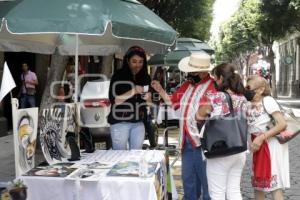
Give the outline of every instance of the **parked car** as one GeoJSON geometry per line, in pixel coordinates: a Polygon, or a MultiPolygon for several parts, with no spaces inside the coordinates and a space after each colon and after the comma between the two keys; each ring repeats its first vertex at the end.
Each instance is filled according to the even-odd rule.
{"type": "Polygon", "coordinates": [[[107,117],[110,111],[110,102],[108,97],[108,93],[110,81],[101,79],[100,80],[88,81],[84,84],[80,97],[80,108],[79,106],[80,117],[79,121],[81,129],[81,133],[86,141],[90,140],[91,144],[90,151],[93,151],[95,142],[105,142],[107,150],[111,147],[111,143],[110,130],[109,125],[107,121],[107,117]]]}

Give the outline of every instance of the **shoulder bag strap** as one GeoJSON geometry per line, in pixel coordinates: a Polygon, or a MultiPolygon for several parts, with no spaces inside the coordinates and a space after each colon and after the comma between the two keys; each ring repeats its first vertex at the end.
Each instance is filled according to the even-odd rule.
{"type": "MultiPolygon", "coordinates": [[[[291,115],[289,116],[293,118],[290,113],[286,112],[285,109],[283,109],[281,105],[277,102],[277,100],[272,97],[270,97],[274,99],[279,108],[281,113],[284,114],[286,114],[291,115]]],[[[266,109],[264,101],[265,97],[262,99],[262,105],[264,110],[270,117],[271,119],[272,117],[273,116],[269,113],[268,112],[266,109]]]]}
{"type": "Polygon", "coordinates": [[[224,95],[225,93],[226,100],[229,106],[230,112],[230,114],[233,118],[235,116],[233,106],[231,97],[227,91],[223,91],[224,95]]]}
{"type": "MultiPolygon", "coordinates": [[[[265,113],[267,113],[270,119],[270,123],[273,125],[267,124],[266,128],[267,126],[267,129],[270,129],[270,125],[271,126],[275,125],[275,120],[274,120],[272,115],[269,113],[268,112],[266,109],[264,102],[265,97],[263,97],[262,102],[263,110],[264,108],[265,113]]],[[[281,111],[281,108],[280,109],[281,111]]]]}
{"type": "MultiPolygon", "coordinates": [[[[262,105],[264,110],[269,116],[272,120],[273,119],[271,114],[269,113],[268,112],[266,109],[264,102],[265,97],[263,97],[262,101],[262,105]]],[[[281,112],[281,108],[279,105],[280,110],[281,112]]],[[[276,103],[278,104],[277,101],[276,103]]]]}

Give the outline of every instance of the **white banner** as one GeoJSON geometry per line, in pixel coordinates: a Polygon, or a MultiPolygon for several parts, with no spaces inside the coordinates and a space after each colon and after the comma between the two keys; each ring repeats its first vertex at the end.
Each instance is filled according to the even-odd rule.
{"type": "Polygon", "coordinates": [[[16,177],[20,176],[34,167],[35,161],[36,141],[37,137],[38,117],[38,108],[18,109],[18,100],[14,98],[12,99],[13,121],[14,147],[15,155],[15,161],[16,177]]]}
{"type": "Polygon", "coordinates": [[[58,104],[54,105],[51,109],[44,109],[42,116],[40,120],[40,141],[43,153],[48,163],[52,164],[60,162],[65,161],[71,156],[71,152],[68,144],[66,140],[66,136],[68,132],[75,132],[75,108],[74,104],[61,103],[63,104],[58,104]]]}
{"type": "Polygon", "coordinates": [[[4,66],[3,75],[2,80],[0,92],[0,103],[4,97],[14,88],[16,87],[15,81],[14,80],[8,67],[6,62],[5,61],[4,66]]]}

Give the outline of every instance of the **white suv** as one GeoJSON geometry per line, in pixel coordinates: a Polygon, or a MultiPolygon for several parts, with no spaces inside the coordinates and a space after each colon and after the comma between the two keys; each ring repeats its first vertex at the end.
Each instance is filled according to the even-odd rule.
{"type": "Polygon", "coordinates": [[[110,102],[108,97],[109,87],[110,81],[106,79],[98,79],[100,80],[87,81],[83,87],[80,96],[80,102],[79,111],[80,115],[79,122],[83,132],[89,135],[91,134],[93,142],[105,142],[107,149],[111,147],[111,142],[109,125],[107,122],[107,117],[110,111],[110,102]]]}

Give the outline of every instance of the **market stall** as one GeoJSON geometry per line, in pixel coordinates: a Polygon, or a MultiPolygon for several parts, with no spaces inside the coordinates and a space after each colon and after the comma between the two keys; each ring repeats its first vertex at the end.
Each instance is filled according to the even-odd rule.
{"type": "MultiPolygon", "coordinates": [[[[91,154],[84,154],[80,161],[68,163],[64,163],[48,166],[39,166],[32,169],[21,177],[28,187],[28,200],[42,199],[47,200],[58,199],[62,200],[69,199],[87,199],[91,200],[102,199],[112,200],[116,199],[129,200],[147,200],[166,199],[166,170],[164,154],[159,151],[150,151],[134,150],[128,151],[98,150],[91,154]],[[147,162],[147,173],[141,178],[139,164],[144,157],[147,162]]],[[[174,188],[173,198],[177,196],[174,188]]]]}

